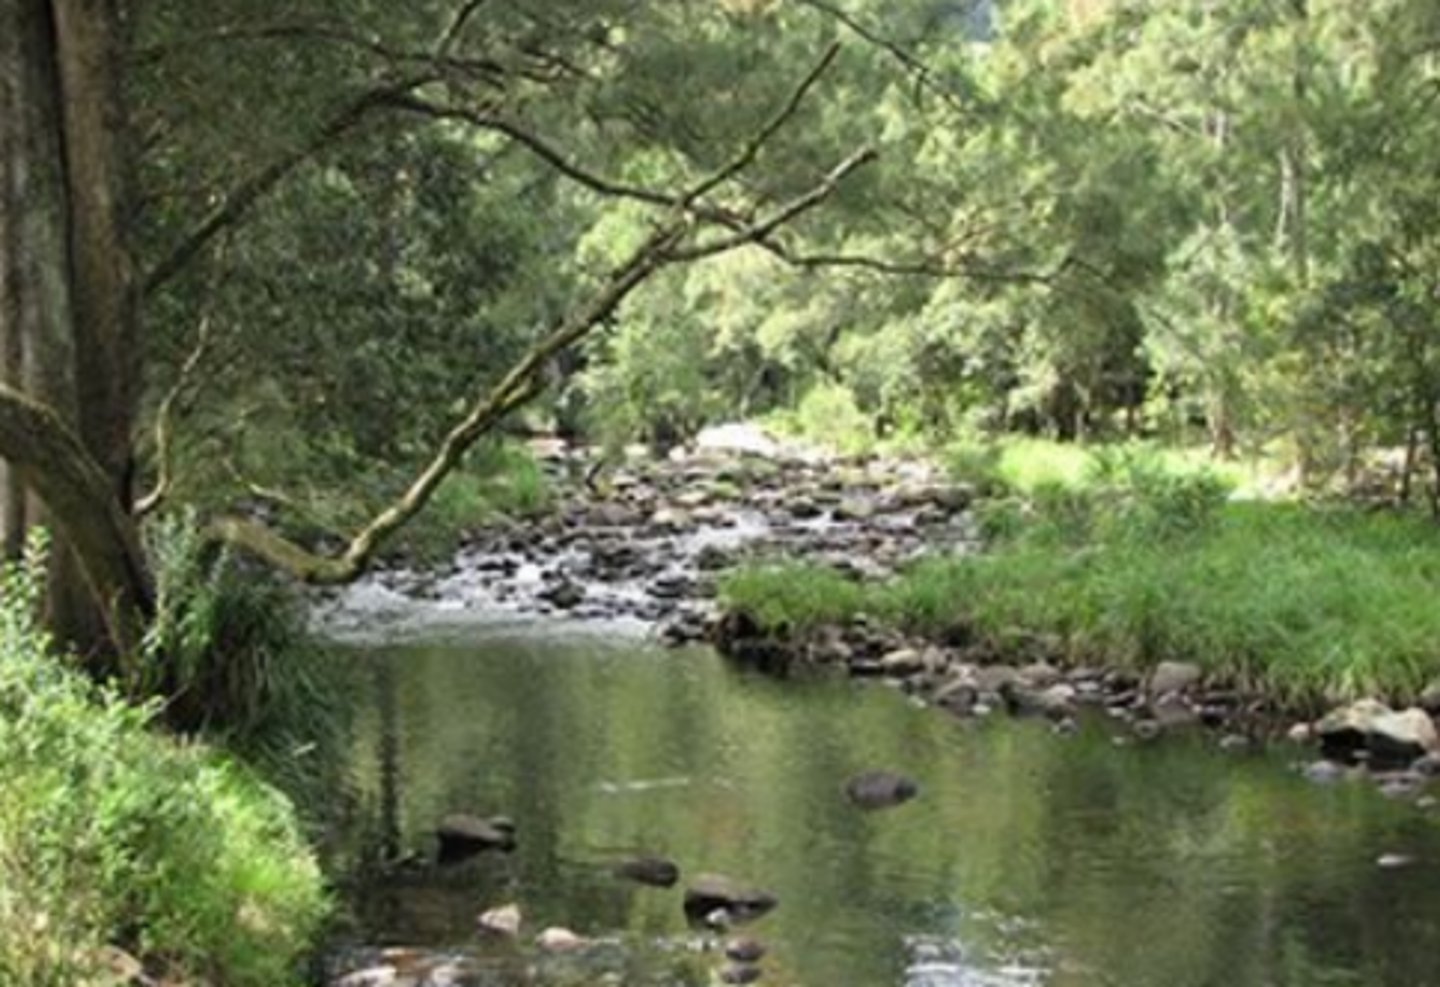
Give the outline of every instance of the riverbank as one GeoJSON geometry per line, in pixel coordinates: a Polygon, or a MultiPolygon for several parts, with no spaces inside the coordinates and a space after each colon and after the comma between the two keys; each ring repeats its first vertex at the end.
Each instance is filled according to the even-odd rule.
{"type": "Polygon", "coordinates": [[[0,809],[0,983],[44,987],[83,984],[223,984],[229,987],[271,987],[302,982],[306,958],[329,905],[323,877],[288,800],[244,765],[201,743],[183,740],[155,728],[158,705],[133,705],[72,670],[34,623],[41,566],[37,555],[27,566],[0,566],[0,761],[4,771],[0,809]]]}
{"type": "Polygon", "coordinates": [[[1414,792],[1434,773],[1440,742],[1432,717],[1440,708],[1440,615],[1432,603],[1440,589],[1440,531],[1421,518],[1337,508],[1227,500],[1225,487],[1206,474],[1178,475],[1139,471],[1087,489],[1053,489],[980,506],[990,542],[984,552],[932,557],[887,580],[858,583],[816,566],[789,564],[746,568],[726,579],[715,639],[722,652],[775,672],[822,665],[881,679],[960,716],[984,715],[995,709],[1047,715],[1065,730],[1086,706],[1130,723],[1137,740],[1198,723],[1212,727],[1219,744],[1234,750],[1280,734],[1316,740],[1334,768],[1318,762],[1306,770],[1323,780],[1361,763],[1385,784],[1414,792]]]}

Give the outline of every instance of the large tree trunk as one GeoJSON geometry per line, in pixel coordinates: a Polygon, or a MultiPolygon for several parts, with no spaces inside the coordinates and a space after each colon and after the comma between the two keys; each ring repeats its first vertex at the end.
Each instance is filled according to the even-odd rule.
{"type": "Polygon", "coordinates": [[[113,4],[96,0],[0,0],[0,83],[3,87],[3,196],[0,207],[0,383],[12,389],[4,398],[35,403],[3,409],[1,454],[7,461],[0,499],[7,543],[25,526],[44,522],[58,529],[47,593],[48,620],[63,642],[91,657],[138,645],[132,612],[144,612],[149,599],[134,528],[128,517],[131,432],[139,380],[140,345],[125,212],[128,192],[121,165],[123,134],[115,44],[119,21],[113,4]],[[33,497],[20,497],[21,481],[33,497]],[[31,426],[56,434],[29,433],[31,426]]]}

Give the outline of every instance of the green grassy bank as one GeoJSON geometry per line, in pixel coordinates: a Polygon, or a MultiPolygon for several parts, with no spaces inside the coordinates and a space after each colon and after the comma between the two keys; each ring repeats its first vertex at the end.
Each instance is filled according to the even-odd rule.
{"type": "Polygon", "coordinates": [[[130,704],[67,669],[34,621],[37,564],[0,570],[0,912],[0,983],[39,987],[130,982],[118,975],[133,956],[166,982],[264,987],[302,982],[302,963],[327,906],[322,877],[287,799],[243,767],[204,745],[176,740],[152,727],[158,709],[130,704]]]}
{"type": "Polygon", "coordinates": [[[1143,669],[1165,659],[1195,661],[1216,675],[1298,706],[1369,694],[1412,698],[1440,674],[1440,530],[1420,518],[1291,504],[1230,501],[1226,482],[1205,471],[1179,473],[1133,461],[1081,485],[1040,485],[1027,496],[1003,498],[981,508],[991,548],[980,555],[931,559],[882,584],[859,585],[825,569],[784,565],[738,571],[723,587],[724,600],[772,627],[802,632],[827,622],[846,621],[860,612],[918,633],[931,633],[965,623],[998,648],[1016,634],[1048,634],[1070,661],[1143,669]]]}

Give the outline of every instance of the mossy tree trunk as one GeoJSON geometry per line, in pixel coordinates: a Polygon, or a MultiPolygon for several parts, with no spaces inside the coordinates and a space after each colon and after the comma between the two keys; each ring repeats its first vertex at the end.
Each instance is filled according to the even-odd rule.
{"type": "Polygon", "coordinates": [[[0,455],[8,462],[1,493],[7,548],[30,523],[49,523],[59,535],[47,595],[50,624],[65,642],[87,657],[133,649],[150,596],[134,524],[129,517],[131,438],[140,383],[138,308],[128,238],[128,185],[124,176],[124,122],[119,101],[118,42],[120,11],[112,0],[0,0],[0,71],[4,193],[0,202],[0,455]]]}

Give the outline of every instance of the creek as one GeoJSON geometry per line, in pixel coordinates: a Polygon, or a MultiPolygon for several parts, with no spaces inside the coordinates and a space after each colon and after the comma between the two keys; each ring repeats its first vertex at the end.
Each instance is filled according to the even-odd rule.
{"type": "Polygon", "coordinates": [[[707,648],[663,649],[630,625],[512,617],[407,628],[401,636],[351,645],[368,683],[351,758],[356,817],[346,845],[350,928],[333,959],[332,982],[399,985],[704,984],[720,982],[719,934],[687,925],[680,890],[698,872],[717,872],[773,892],[779,906],[742,930],[765,944],[761,984],[842,987],[1400,985],[1440,984],[1440,830],[1424,808],[1389,800],[1368,783],[1312,784],[1292,769],[1293,749],[1223,753],[1195,733],[1138,743],[1101,715],[1084,719],[1074,734],[1058,735],[1042,720],[967,720],[916,705],[898,690],[834,677],[784,682],[736,669],[707,648]],[[451,812],[502,813],[514,819],[519,846],[445,867],[434,864],[436,824],[451,812]],[[898,770],[919,782],[919,797],[898,807],[865,813],[845,800],[846,779],[873,767],[898,770]],[[637,853],[659,854],[679,864],[682,883],[668,890],[616,878],[614,864],[637,853]],[[517,903],[525,923],[515,940],[482,940],[475,925],[481,910],[517,903]],[[587,949],[550,956],[533,945],[537,931],[562,925],[591,941],[587,949]],[[380,867],[362,865],[380,846],[409,863],[380,867]]]}

